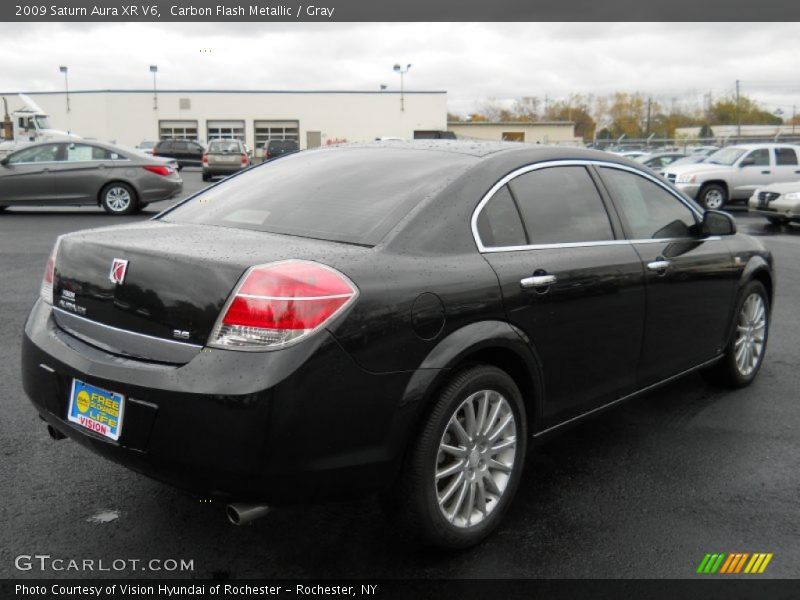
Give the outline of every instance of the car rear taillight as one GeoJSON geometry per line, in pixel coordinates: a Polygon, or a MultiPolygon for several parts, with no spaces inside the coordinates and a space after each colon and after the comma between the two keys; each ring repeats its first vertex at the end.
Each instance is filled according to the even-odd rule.
{"type": "Polygon", "coordinates": [[[297,260],[290,260],[256,266],[249,269],[234,290],[214,328],[209,339],[209,346],[228,349],[249,350],[265,350],[281,348],[298,341],[322,328],[356,299],[358,291],[354,284],[340,272],[316,262],[297,260]]]}
{"type": "Polygon", "coordinates": [[[209,160],[207,152],[202,155],[202,161],[203,165],[207,165],[209,164],[209,160]]]}
{"type": "Polygon", "coordinates": [[[170,167],[166,166],[154,165],[147,165],[142,168],[148,171],[162,176],[166,176],[174,173],[174,169],[170,167]]]}
{"type": "Polygon", "coordinates": [[[51,305],[53,304],[53,286],[56,260],[59,246],[60,244],[60,238],[58,238],[55,243],[47,262],[40,290],[40,295],[43,301],[51,305]]]}
{"type": "Polygon", "coordinates": [[[246,166],[248,164],[248,160],[247,155],[243,153],[241,156],[241,164],[246,166]]]}

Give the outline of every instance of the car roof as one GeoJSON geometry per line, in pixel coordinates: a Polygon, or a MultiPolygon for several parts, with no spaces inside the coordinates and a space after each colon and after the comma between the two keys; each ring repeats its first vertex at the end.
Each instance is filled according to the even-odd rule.
{"type": "Polygon", "coordinates": [[[737,148],[746,150],[766,148],[791,146],[794,147],[798,146],[798,144],[790,142],[771,142],[767,143],[759,143],[737,144],[729,146],[720,149],[733,148],[737,148]]]}

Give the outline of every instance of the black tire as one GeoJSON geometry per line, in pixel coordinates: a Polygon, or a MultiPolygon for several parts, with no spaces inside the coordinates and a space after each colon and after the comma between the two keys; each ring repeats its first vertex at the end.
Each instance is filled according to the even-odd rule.
{"type": "Polygon", "coordinates": [[[0,212],[6,211],[5,210],[9,207],[5,206],[0,206],[0,212]]]}
{"type": "Polygon", "coordinates": [[[738,297],[732,323],[730,338],[726,346],[723,358],[705,372],[708,379],[713,383],[733,388],[738,388],[747,386],[754,380],[761,367],[767,347],[771,309],[768,296],[765,287],[761,282],[754,280],[744,286],[738,297]],[[751,372],[743,372],[737,363],[737,341],[740,335],[738,328],[744,307],[749,298],[754,294],[759,296],[764,308],[764,325],[762,340],[762,346],[751,372]]]}
{"type": "Polygon", "coordinates": [[[100,204],[107,213],[117,216],[131,214],[136,211],[138,202],[136,194],[133,188],[128,184],[121,182],[112,182],[105,186],[101,192],[100,197],[100,204]]]}
{"type": "Polygon", "coordinates": [[[767,220],[771,225],[776,226],[780,226],[784,225],[788,223],[788,220],[784,218],[778,217],[767,217],[767,220]]]}
{"type": "Polygon", "coordinates": [[[480,542],[496,528],[509,508],[519,483],[525,460],[527,429],[525,406],[519,388],[508,374],[494,366],[476,366],[455,374],[439,394],[416,439],[412,440],[397,485],[385,498],[386,507],[402,533],[428,544],[449,549],[465,548],[480,542]],[[469,400],[479,402],[482,396],[477,393],[486,390],[497,393],[488,398],[486,406],[500,405],[501,409],[494,421],[494,427],[499,427],[509,414],[513,416],[513,421],[498,431],[505,437],[488,440],[485,436],[492,431],[491,408],[484,410],[484,418],[480,419],[480,404],[475,404],[478,424],[483,421],[487,431],[474,437],[475,448],[470,451],[466,441],[462,447],[468,454],[462,458],[451,457],[440,450],[440,444],[451,440],[461,448],[463,444],[450,436],[451,420],[454,416],[468,428],[457,416],[469,400]],[[464,464],[451,476],[436,480],[437,470],[448,460],[464,464]],[[467,523],[459,526],[442,514],[450,500],[460,503],[450,512],[458,519],[467,523]],[[501,443],[510,444],[515,436],[514,456],[509,459],[510,448],[494,455],[489,448],[501,443]],[[506,467],[510,472],[490,468],[491,455],[500,461],[511,461],[506,467]],[[439,504],[439,493],[445,494],[452,484],[458,491],[443,502],[443,509],[439,504]],[[501,493],[493,494],[488,477],[500,478],[501,493]],[[470,526],[473,515],[481,522],[470,526]],[[483,516],[478,512],[480,505],[484,505],[483,516]],[[458,501],[459,494],[465,504],[458,501]]]}
{"type": "Polygon", "coordinates": [[[705,184],[700,190],[698,194],[697,200],[706,210],[720,210],[724,207],[728,200],[728,194],[726,188],[718,184],[705,184]]]}
{"type": "Polygon", "coordinates": [[[202,175],[202,180],[205,182],[211,181],[212,177],[210,174],[203,172],[202,175]]]}

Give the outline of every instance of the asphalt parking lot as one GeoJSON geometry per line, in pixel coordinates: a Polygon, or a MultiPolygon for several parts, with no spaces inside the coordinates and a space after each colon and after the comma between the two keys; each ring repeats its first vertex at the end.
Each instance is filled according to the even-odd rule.
{"type": "MultiPolygon", "coordinates": [[[[800,316],[795,312],[800,291],[800,227],[773,228],[741,211],[735,212],[740,230],[760,237],[775,255],[778,280],[770,342],[762,372],[751,388],[735,391],[712,388],[699,374],[690,376],[570,430],[530,452],[524,479],[513,508],[498,532],[479,547],[459,553],[436,552],[404,542],[389,528],[376,500],[280,509],[248,526],[236,528],[227,522],[222,505],[208,503],[112,464],[69,441],[52,442],[22,391],[19,373],[20,338],[24,320],[37,295],[46,258],[58,233],[146,218],[169,205],[160,202],[139,215],[114,218],[95,208],[9,210],[0,216],[0,410],[0,577],[82,577],[87,574],[67,571],[21,571],[14,567],[17,555],[45,554],[66,559],[176,559],[193,560],[192,572],[117,571],[92,573],[99,577],[336,578],[628,577],[691,578],[706,552],[770,552],[775,555],[764,576],[800,578],[800,521],[797,517],[800,492],[800,404],[797,391],[800,387],[800,316]]],[[[184,171],[187,194],[202,187],[199,171],[184,171]]]]}

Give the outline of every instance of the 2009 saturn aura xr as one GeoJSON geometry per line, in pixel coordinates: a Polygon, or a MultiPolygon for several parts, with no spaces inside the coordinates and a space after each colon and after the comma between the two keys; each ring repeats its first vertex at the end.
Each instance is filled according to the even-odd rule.
{"type": "Polygon", "coordinates": [[[624,158],[590,150],[451,142],[382,142],[307,151],[254,167],[205,190],[149,221],[60,236],[47,265],[40,296],[26,324],[22,355],[24,388],[54,437],[70,437],[102,455],[164,482],[231,501],[230,516],[243,521],[266,506],[350,496],[383,490],[404,528],[441,547],[465,547],[487,536],[508,510],[521,476],[528,441],[698,368],[734,387],[751,383],[764,358],[774,286],[771,255],[757,240],[738,233],[728,214],[703,210],[662,179],[624,158]]]}

